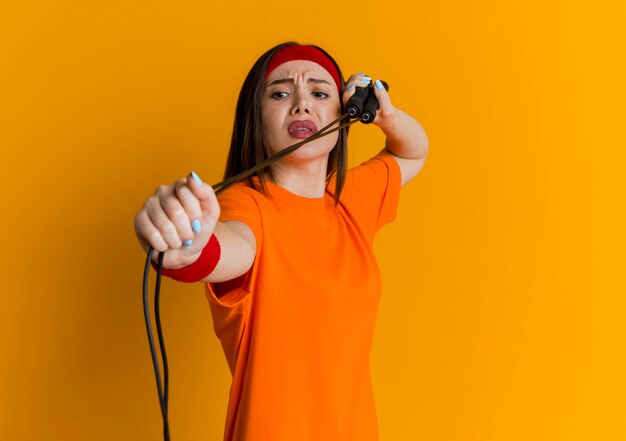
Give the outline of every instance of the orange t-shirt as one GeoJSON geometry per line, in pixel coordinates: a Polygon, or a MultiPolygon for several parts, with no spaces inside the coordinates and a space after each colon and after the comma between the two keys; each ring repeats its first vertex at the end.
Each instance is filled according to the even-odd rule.
{"type": "Polygon", "coordinates": [[[248,224],[256,238],[256,256],[251,270],[234,284],[230,282],[205,285],[216,334],[220,339],[233,377],[227,411],[224,441],[378,441],[378,426],[370,370],[370,353],[381,290],[380,274],[372,248],[373,239],[380,228],[395,219],[401,183],[400,168],[391,155],[383,153],[348,171],[339,205],[334,206],[332,181],[323,198],[304,198],[267,181],[270,198],[242,183],[236,184],[218,197],[221,209],[220,221],[238,220],[248,224]]]}

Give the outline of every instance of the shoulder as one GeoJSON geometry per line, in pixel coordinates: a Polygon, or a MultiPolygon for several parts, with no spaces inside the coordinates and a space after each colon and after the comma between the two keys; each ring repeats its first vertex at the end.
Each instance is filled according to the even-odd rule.
{"type": "Polygon", "coordinates": [[[232,209],[241,208],[252,209],[256,208],[258,210],[265,196],[258,190],[249,185],[246,181],[241,181],[231,186],[217,195],[217,198],[221,208],[227,207],[232,209]]]}
{"type": "Polygon", "coordinates": [[[251,197],[255,197],[262,194],[260,192],[251,186],[244,180],[231,185],[231,186],[221,192],[218,196],[218,198],[239,197],[251,197]]]}
{"type": "Polygon", "coordinates": [[[357,219],[372,240],[376,233],[383,225],[392,222],[395,218],[399,202],[401,183],[401,171],[398,164],[388,152],[384,151],[354,167],[348,170],[340,199],[341,203],[350,214],[353,219],[357,219]]]}
{"type": "Polygon", "coordinates": [[[393,156],[385,150],[383,150],[375,156],[348,170],[346,181],[346,185],[356,185],[361,191],[367,189],[383,186],[383,187],[392,186],[397,183],[399,188],[401,179],[401,170],[399,164],[395,160],[393,156]]]}
{"type": "Polygon", "coordinates": [[[260,192],[251,187],[244,181],[233,185],[222,192],[217,197],[220,208],[220,221],[224,222],[229,221],[237,221],[246,224],[257,236],[262,228],[262,212],[261,208],[263,196],[260,192]]]}

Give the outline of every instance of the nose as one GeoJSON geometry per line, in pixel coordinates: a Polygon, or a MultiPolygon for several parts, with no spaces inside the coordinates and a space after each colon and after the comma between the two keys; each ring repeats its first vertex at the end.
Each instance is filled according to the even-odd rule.
{"type": "Polygon", "coordinates": [[[311,108],[310,97],[306,90],[298,89],[293,93],[293,102],[290,114],[295,115],[301,113],[311,114],[311,108]]]}

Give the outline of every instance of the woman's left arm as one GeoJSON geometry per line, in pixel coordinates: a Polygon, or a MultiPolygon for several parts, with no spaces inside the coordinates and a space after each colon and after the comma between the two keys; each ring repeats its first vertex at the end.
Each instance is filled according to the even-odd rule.
{"type": "Polygon", "coordinates": [[[421,170],[427,157],[429,146],[429,141],[426,133],[418,121],[408,114],[393,106],[387,92],[378,81],[373,86],[375,95],[379,102],[380,107],[375,118],[372,123],[380,127],[386,137],[385,147],[382,151],[391,153],[401,168],[402,186],[413,179],[421,170]]]}

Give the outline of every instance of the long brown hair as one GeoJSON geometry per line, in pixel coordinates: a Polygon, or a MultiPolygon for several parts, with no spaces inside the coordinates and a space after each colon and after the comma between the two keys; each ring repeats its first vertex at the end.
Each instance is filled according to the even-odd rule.
{"type": "MultiPolygon", "coordinates": [[[[278,45],[265,52],[254,64],[243,83],[239,96],[237,104],[229,154],[224,175],[225,180],[256,165],[270,157],[270,151],[264,137],[264,129],[262,121],[262,104],[264,88],[264,75],[272,56],[284,47],[300,44],[296,42],[290,41],[278,45]]],[[[326,186],[330,182],[332,175],[336,175],[336,182],[334,200],[337,205],[345,182],[347,167],[347,145],[348,127],[339,130],[338,141],[329,155],[326,178],[326,186]]],[[[248,185],[267,195],[267,190],[265,179],[265,175],[273,179],[272,169],[268,167],[264,170],[259,170],[247,179],[248,185]],[[260,189],[253,180],[256,175],[260,189]]],[[[339,74],[341,83],[340,87],[342,94],[345,86],[343,76],[337,63],[328,53],[318,46],[311,45],[324,53],[335,66],[339,74]]],[[[340,95],[341,114],[345,113],[340,95]]]]}

